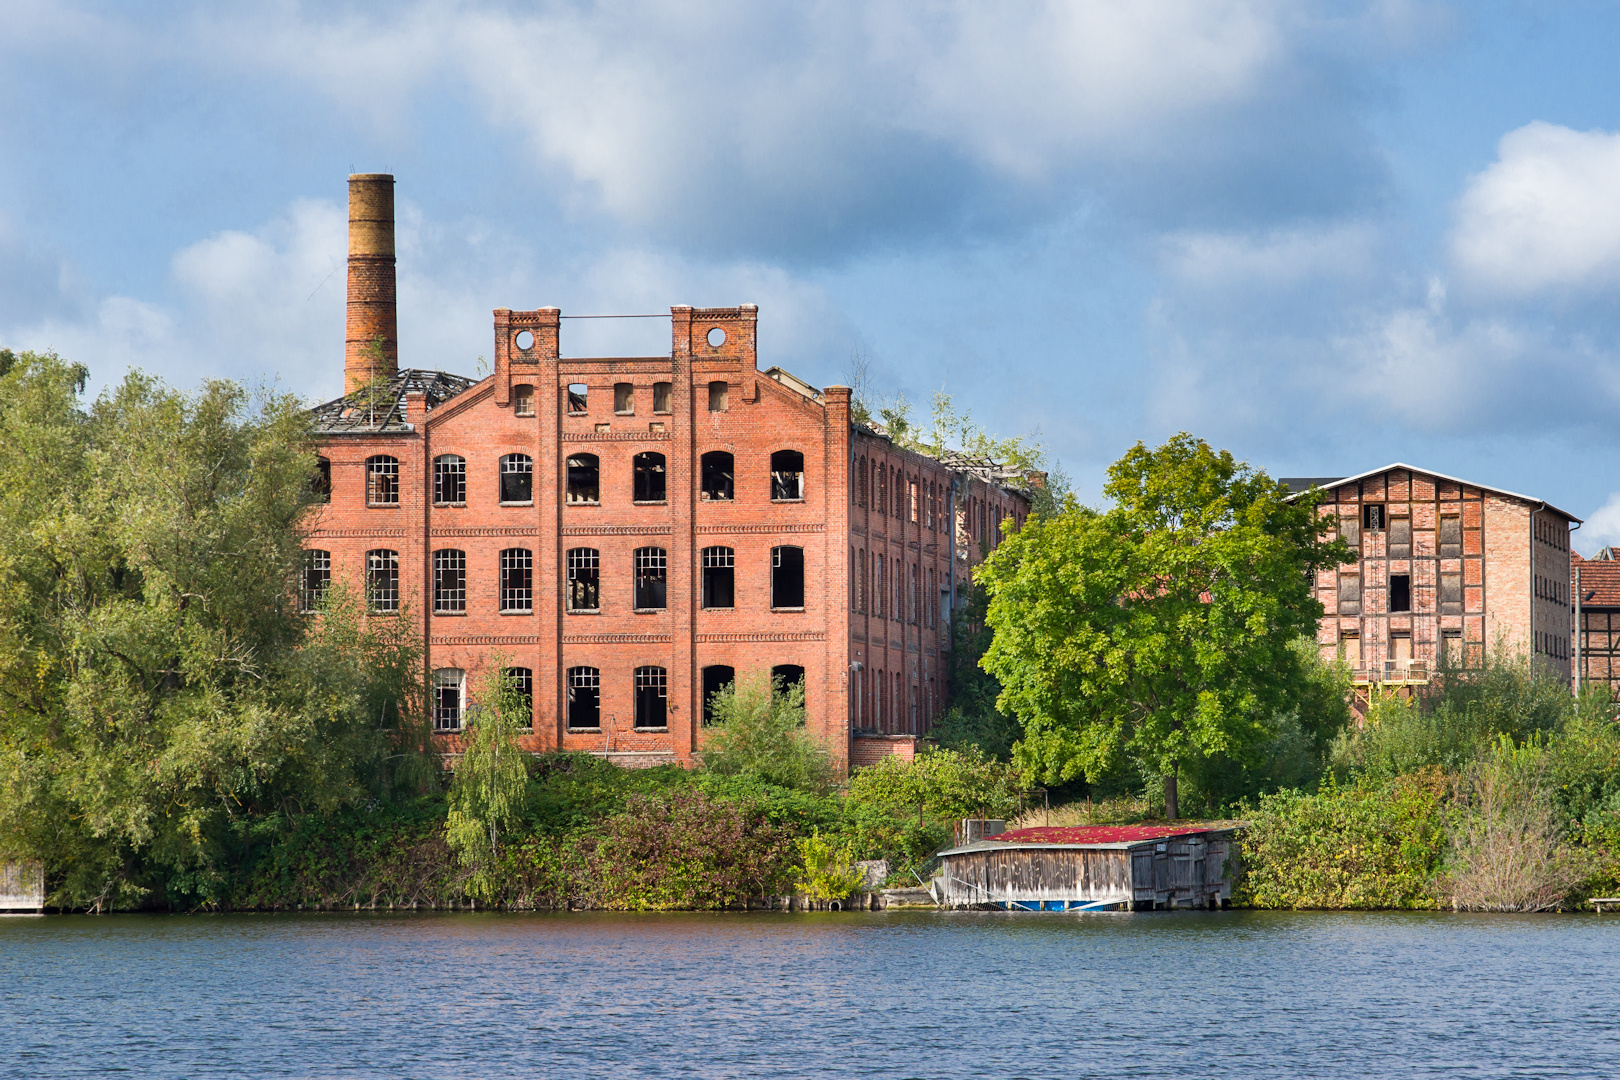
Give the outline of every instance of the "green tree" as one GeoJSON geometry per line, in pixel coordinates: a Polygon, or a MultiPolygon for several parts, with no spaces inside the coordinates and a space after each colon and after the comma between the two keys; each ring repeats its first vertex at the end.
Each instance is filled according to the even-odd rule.
{"type": "Polygon", "coordinates": [[[704,768],[723,776],[747,776],[782,787],[815,792],[828,792],[837,781],[829,755],[805,730],[804,685],[800,682],[785,686],[761,671],[724,687],[712,696],[713,725],[709,728],[701,755],[704,768]]]}
{"type": "Polygon", "coordinates": [[[851,804],[878,807],[897,815],[915,814],[919,821],[930,820],[945,824],[969,817],[1011,817],[1016,812],[1027,789],[1017,769],[994,760],[975,747],[966,751],[938,750],[920,753],[910,762],[891,756],[856,771],[848,785],[848,799],[851,804]]]}
{"type": "Polygon", "coordinates": [[[1104,772],[1126,758],[1146,776],[1163,778],[1167,817],[1178,816],[1177,781],[1182,765],[1218,754],[1243,761],[1273,738],[1272,716],[1297,707],[1309,686],[1293,642],[1314,630],[1322,609],[1311,594],[1314,573],[1351,557],[1343,541],[1324,539],[1327,525],[1309,498],[1288,502],[1286,487],[1185,433],[1152,450],[1139,443],[1110,468],[1105,494],[1115,503],[1106,513],[1073,505],[1050,518],[1033,518],[990,556],[977,575],[992,596],[987,617],[995,636],[981,663],[1002,682],[1001,707],[1019,718],[1025,731],[1015,759],[1048,784],[1104,772]]]}
{"type": "Polygon", "coordinates": [[[470,872],[468,891],[480,899],[492,899],[498,890],[495,874],[500,858],[500,828],[510,828],[523,815],[528,778],[527,756],[518,746],[518,732],[530,725],[531,703],[506,672],[503,658],[496,654],[491,658],[492,672],[488,679],[488,701],[474,709],[462,737],[462,750],[449,791],[446,838],[464,868],[470,872]]]}

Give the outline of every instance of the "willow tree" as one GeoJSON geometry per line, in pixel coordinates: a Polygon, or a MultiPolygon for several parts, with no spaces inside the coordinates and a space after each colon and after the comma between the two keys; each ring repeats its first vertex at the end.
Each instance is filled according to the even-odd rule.
{"type": "Polygon", "coordinates": [[[1316,571],[1352,557],[1342,541],[1328,540],[1312,499],[1288,501],[1285,486],[1183,432],[1154,450],[1139,443],[1111,467],[1105,493],[1114,506],[1103,512],[1073,505],[1052,517],[1034,518],[1003,542],[976,574],[991,595],[987,618],[995,637],[981,664],[1003,683],[999,706],[1019,719],[1025,732],[1015,754],[1019,764],[1049,784],[1103,774],[1126,762],[1163,780],[1167,817],[1178,816],[1178,777],[1190,762],[1219,754],[1241,759],[1269,741],[1272,716],[1298,706],[1311,687],[1294,640],[1313,631],[1322,611],[1310,587],[1316,571]]]}

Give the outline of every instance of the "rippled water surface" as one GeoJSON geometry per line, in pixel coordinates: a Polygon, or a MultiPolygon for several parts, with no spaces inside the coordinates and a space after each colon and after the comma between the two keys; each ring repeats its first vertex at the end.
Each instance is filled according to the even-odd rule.
{"type": "Polygon", "coordinates": [[[1089,1077],[1620,1076],[1620,917],[1193,913],[1077,916],[946,913],[863,913],[800,915],[292,915],[0,918],[0,1075],[503,1077],[520,1076],[1089,1077]]]}

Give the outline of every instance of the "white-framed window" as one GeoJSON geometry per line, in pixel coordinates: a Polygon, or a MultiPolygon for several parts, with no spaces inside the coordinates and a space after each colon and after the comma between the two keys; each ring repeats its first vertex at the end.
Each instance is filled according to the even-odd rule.
{"type": "Polygon", "coordinates": [[[435,669],[433,682],[434,700],[434,729],[441,731],[455,731],[462,729],[466,703],[465,698],[466,677],[463,669],[451,668],[435,669]]]}

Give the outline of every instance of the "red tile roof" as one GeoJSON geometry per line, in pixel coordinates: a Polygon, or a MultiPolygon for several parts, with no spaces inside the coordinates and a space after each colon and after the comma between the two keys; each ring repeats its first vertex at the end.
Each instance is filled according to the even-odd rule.
{"type": "Polygon", "coordinates": [[[1205,832],[1214,829],[1230,829],[1231,823],[1194,823],[1171,825],[1036,827],[1013,830],[984,838],[989,842],[1084,844],[1130,843],[1205,832]]]}
{"type": "Polygon", "coordinates": [[[1581,604],[1585,607],[1620,607],[1620,559],[1582,559],[1576,552],[1571,552],[1572,570],[1571,590],[1573,594],[1574,584],[1574,570],[1578,568],[1580,573],[1581,604]]]}

